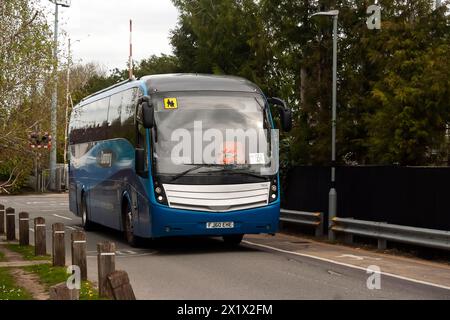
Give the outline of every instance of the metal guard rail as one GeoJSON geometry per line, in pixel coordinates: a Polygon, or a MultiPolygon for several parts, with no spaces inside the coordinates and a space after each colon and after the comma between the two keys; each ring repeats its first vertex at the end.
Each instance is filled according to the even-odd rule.
{"type": "MultiPolygon", "coordinates": [[[[450,231],[445,231],[390,224],[383,222],[378,222],[359,220],[348,218],[341,218],[337,217],[332,220],[331,231],[336,232],[345,233],[351,236],[356,235],[375,238],[378,238],[378,249],[386,249],[386,241],[391,241],[417,245],[427,247],[435,248],[439,249],[450,250],[450,231]]],[[[347,238],[347,241],[351,242],[352,238],[347,238]]]]}
{"type": "Polygon", "coordinates": [[[285,222],[304,225],[311,226],[315,228],[315,236],[319,237],[323,235],[323,213],[317,212],[316,213],[300,211],[281,209],[280,214],[280,221],[285,222]]]}

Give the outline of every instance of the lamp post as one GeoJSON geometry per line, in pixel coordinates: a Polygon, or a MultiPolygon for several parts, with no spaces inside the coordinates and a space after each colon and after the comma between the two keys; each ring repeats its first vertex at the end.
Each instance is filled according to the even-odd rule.
{"type": "Polygon", "coordinates": [[[325,12],[319,12],[312,15],[311,17],[318,16],[327,16],[333,18],[333,63],[332,98],[332,154],[331,183],[331,187],[329,193],[329,204],[328,233],[328,237],[330,241],[335,241],[335,233],[331,230],[332,222],[333,218],[336,217],[337,207],[337,194],[335,186],[336,176],[336,167],[335,169],[336,161],[336,116],[337,94],[337,31],[339,10],[332,10],[325,12]]]}
{"type": "Polygon", "coordinates": [[[50,189],[53,190],[57,189],[56,186],[56,174],[57,152],[57,103],[58,99],[57,88],[58,88],[57,81],[58,57],[57,58],[58,44],[58,22],[59,6],[66,7],[70,7],[70,0],[51,0],[49,1],[55,4],[55,11],[54,34],[54,53],[53,51],[54,59],[54,80],[54,84],[52,96],[51,107],[51,124],[52,146],[50,154],[50,189]]]}

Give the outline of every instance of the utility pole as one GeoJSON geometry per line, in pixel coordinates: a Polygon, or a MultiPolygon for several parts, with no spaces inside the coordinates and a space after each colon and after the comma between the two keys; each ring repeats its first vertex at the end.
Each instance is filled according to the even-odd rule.
{"type": "Polygon", "coordinates": [[[70,104],[70,79],[71,57],[71,40],[69,37],[68,42],[68,53],[67,64],[66,85],[66,99],[65,120],[65,126],[64,153],[64,163],[66,166],[67,162],[67,156],[68,134],[68,119],[70,104]]]}
{"type": "Polygon", "coordinates": [[[335,235],[331,228],[333,220],[336,216],[337,212],[337,203],[336,180],[336,141],[337,103],[337,56],[338,20],[339,10],[330,10],[332,11],[314,13],[311,17],[318,16],[325,16],[333,18],[333,68],[332,91],[332,148],[331,163],[331,187],[329,193],[329,208],[328,227],[329,227],[328,234],[329,241],[335,241],[335,235]]]}
{"type": "Polygon", "coordinates": [[[56,176],[57,154],[57,115],[58,93],[57,94],[58,85],[58,38],[59,6],[70,7],[70,0],[49,0],[55,4],[55,11],[54,34],[54,50],[53,54],[54,58],[53,74],[53,78],[54,84],[51,103],[51,134],[53,141],[52,148],[50,154],[50,189],[55,191],[56,187],[56,176]]]}

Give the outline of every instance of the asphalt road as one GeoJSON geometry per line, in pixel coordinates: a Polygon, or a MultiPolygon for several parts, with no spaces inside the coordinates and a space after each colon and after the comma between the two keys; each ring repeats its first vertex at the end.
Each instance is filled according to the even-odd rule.
{"type": "MultiPolygon", "coordinates": [[[[124,242],[120,233],[101,227],[95,231],[87,233],[88,243],[88,277],[93,281],[97,281],[96,243],[107,240],[113,241],[117,244],[116,268],[128,272],[137,299],[291,299],[450,299],[450,290],[383,275],[380,290],[368,290],[366,283],[369,275],[364,271],[316,259],[256,246],[246,243],[235,249],[226,248],[220,239],[210,238],[184,238],[159,240],[139,249],[132,248],[124,242]]],[[[0,197],[0,203],[16,209],[16,213],[26,211],[30,213],[30,218],[41,216],[46,218],[48,249],[51,250],[51,223],[63,222],[67,228],[66,239],[69,248],[70,232],[80,228],[81,219],[68,212],[68,194],[37,196],[33,195],[21,196],[0,197]]],[[[67,251],[67,261],[70,262],[70,255],[67,251]]]]}

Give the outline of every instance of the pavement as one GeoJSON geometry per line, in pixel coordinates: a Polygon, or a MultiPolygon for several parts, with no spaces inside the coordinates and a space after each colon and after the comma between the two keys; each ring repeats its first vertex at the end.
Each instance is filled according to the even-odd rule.
{"type": "MultiPolygon", "coordinates": [[[[335,299],[441,299],[450,300],[450,264],[432,262],[416,258],[407,258],[344,246],[325,243],[298,236],[279,234],[275,236],[261,235],[247,235],[241,246],[229,249],[220,238],[176,238],[153,241],[138,249],[128,246],[119,232],[99,227],[96,231],[87,232],[88,246],[88,277],[92,282],[97,282],[96,243],[104,241],[113,241],[117,244],[116,269],[127,271],[137,299],[224,299],[228,300],[253,299],[259,300],[335,299]]],[[[48,194],[0,197],[0,204],[15,208],[17,213],[24,211],[30,213],[30,219],[41,216],[47,220],[47,250],[51,250],[51,223],[64,222],[66,229],[66,248],[70,248],[69,241],[71,232],[80,228],[81,220],[68,211],[68,194],[48,194]]],[[[66,261],[70,263],[70,253],[68,249],[66,261]]],[[[32,230],[29,238],[33,241],[32,230]]]]}

